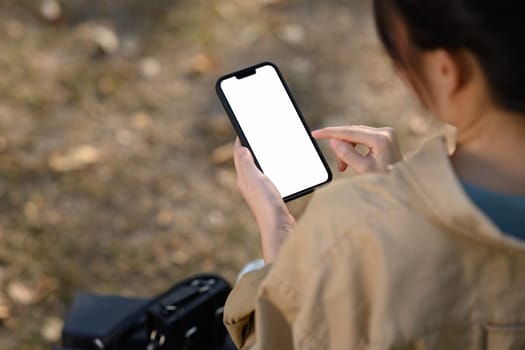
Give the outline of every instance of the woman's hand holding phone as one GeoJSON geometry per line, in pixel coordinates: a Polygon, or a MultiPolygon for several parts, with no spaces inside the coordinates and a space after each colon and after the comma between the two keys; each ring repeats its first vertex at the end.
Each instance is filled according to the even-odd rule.
{"type": "Polygon", "coordinates": [[[362,174],[370,172],[382,172],[386,171],[388,166],[396,163],[402,160],[402,155],[393,130],[392,128],[376,128],[365,126],[342,126],[340,127],[329,127],[311,132],[312,136],[317,139],[326,139],[330,140],[330,145],[336,156],[339,170],[343,172],[349,167],[358,174],[362,174]],[[368,153],[364,155],[358,152],[354,147],[359,144],[368,148],[368,153]]]}
{"type": "Polygon", "coordinates": [[[260,232],[264,259],[267,264],[274,260],[286,238],[293,228],[295,224],[295,220],[288,210],[279,192],[273,183],[258,169],[250,152],[247,148],[242,146],[238,138],[236,139],[234,153],[234,159],[237,176],[237,182],[242,194],[257,222],[260,232]]]}

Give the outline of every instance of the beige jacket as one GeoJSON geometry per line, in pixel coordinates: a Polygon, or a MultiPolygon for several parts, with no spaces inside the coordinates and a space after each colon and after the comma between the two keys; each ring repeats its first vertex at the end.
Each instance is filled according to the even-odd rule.
{"type": "Polygon", "coordinates": [[[284,246],[272,267],[245,275],[234,289],[227,302],[224,320],[235,342],[242,347],[255,329],[256,348],[266,350],[297,349],[319,350],[384,349],[525,349],[525,244],[504,235],[466,197],[450,165],[444,142],[437,139],[428,143],[414,157],[391,168],[388,174],[370,175],[336,182],[317,193],[284,246]]]}

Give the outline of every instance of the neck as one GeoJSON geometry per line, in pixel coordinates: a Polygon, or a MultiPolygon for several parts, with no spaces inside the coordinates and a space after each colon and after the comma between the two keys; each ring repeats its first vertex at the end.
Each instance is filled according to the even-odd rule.
{"type": "Polygon", "coordinates": [[[525,195],[525,116],[496,110],[491,110],[471,124],[457,127],[458,137],[458,147],[452,158],[452,164],[461,180],[486,189],[501,193],[513,195],[525,195]]]}

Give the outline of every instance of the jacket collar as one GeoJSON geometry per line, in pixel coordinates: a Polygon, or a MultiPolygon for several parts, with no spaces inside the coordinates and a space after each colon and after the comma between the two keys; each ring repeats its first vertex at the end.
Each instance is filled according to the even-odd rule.
{"type": "Polygon", "coordinates": [[[411,179],[417,193],[421,197],[425,207],[429,210],[433,219],[446,226],[454,232],[458,232],[478,239],[482,238],[500,241],[506,244],[510,244],[521,249],[525,249],[525,242],[513,238],[502,233],[499,229],[481,210],[477,208],[466,194],[459,180],[452,167],[445,137],[441,136],[427,140],[421,149],[403,163],[399,168],[404,175],[411,179]]]}

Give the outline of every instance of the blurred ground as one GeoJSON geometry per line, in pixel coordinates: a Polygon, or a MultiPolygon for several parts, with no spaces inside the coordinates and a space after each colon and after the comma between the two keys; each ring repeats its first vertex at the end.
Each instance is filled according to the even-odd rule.
{"type": "MultiPolygon", "coordinates": [[[[368,0],[289,1],[285,0],[63,0],[0,0],[0,349],[47,349],[57,340],[65,310],[78,290],[129,295],[152,296],[189,274],[215,270],[233,281],[241,265],[261,254],[255,225],[236,188],[234,170],[229,155],[234,134],[214,94],[214,81],[219,75],[266,59],[276,62],[281,68],[312,127],[345,124],[389,125],[396,127],[405,150],[413,148],[417,141],[438,127],[423,115],[396,78],[376,39],[368,0]]],[[[298,211],[307,199],[292,204],[298,211]]]]}

